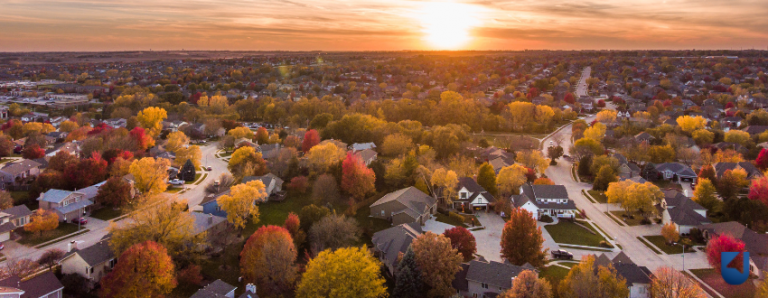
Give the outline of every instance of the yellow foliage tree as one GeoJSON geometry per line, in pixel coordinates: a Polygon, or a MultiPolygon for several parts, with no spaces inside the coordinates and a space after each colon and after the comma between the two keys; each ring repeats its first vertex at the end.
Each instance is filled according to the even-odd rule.
{"type": "Polygon", "coordinates": [[[337,163],[345,157],[346,153],[344,149],[338,147],[331,142],[327,142],[324,144],[320,144],[313,146],[307,154],[307,157],[310,168],[317,173],[324,173],[331,166],[337,163]]]}
{"type": "Polygon", "coordinates": [[[451,204],[453,200],[456,193],[456,187],[458,184],[458,177],[456,173],[451,170],[447,170],[443,168],[439,168],[434,171],[432,175],[430,183],[440,189],[445,204],[451,204]]]}
{"type": "Polygon", "coordinates": [[[525,150],[516,153],[516,161],[522,164],[526,167],[533,169],[542,174],[544,173],[550,164],[551,160],[544,157],[541,151],[535,150],[525,150]]]}
{"type": "Polygon", "coordinates": [[[677,118],[676,121],[683,131],[687,133],[692,133],[697,130],[704,128],[706,124],[706,120],[701,116],[696,116],[692,117],[692,116],[685,115],[677,118]]]}
{"type": "Polygon", "coordinates": [[[134,160],[129,169],[130,174],[134,175],[134,184],[138,191],[145,195],[150,195],[162,193],[167,189],[168,168],[170,167],[170,161],[162,158],[158,159],[147,157],[138,160],[134,160]]]}
{"type": "Polygon", "coordinates": [[[259,210],[256,203],[266,201],[267,195],[264,184],[259,180],[254,180],[244,184],[238,184],[232,187],[228,195],[224,195],[218,198],[217,202],[221,209],[227,213],[227,220],[237,228],[243,229],[249,218],[255,224],[259,222],[259,210]]]}
{"type": "Polygon", "coordinates": [[[41,209],[37,209],[30,218],[30,222],[24,225],[24,230],[30,233],[43,232],[53,230],[57,228],[59,224],[59,220],[58,216],[55,212],[48,210],[41,209]]]}
{"type": "Polygon", "coordinates": [[[59,126],[60,131],[69,133],[73,131],[79,127],[77,123],[69,120],[64,120],[59,126]]]}
{"type": "Polygon", "coordinates": [[[750,140],[750,136],[749,133],[744,131],[732,129],[725,133],[724,141],[727,142],[739,144],[746,147],[750,140]]]}
{"type": "Polygon", "coordinates": [[[387,293],[384,279],[380,273],[381,264],[365,247],[347,247],[333,251],[329,249],[322,252],[316,257],[310,260],[297,288],[296,297],[301,298],[332,297],[347,297],[370,298],[386,297],[387,293]]]}
{"type": "Polygon", "coordinates": [[[190,139],[183,132],[179,131],[169,133],[167,138],[167,142],[165,146],[165,149],[170,152],[177,153],[178,150],[185,148],[189,145],[190,139]]]}
{"type": "Polygon", "coordinates": [[[253,139],[254,133],[249,128],[241,126],[230,130],[227,135],[231,135],[231,136],[236,139],[243,138],[253,139]]]}
{"type": "Polygon", "coordinates": [[[498,175],[496,179],[497,188],[500,192],[506,196],[517,193],[519,187],[523,185],[527,179],[526,174],[528,169],[518,164],[513,164],[513,165],[502,168],[498,175]]]}
{"type": "Polygon", "coordinates": [[[604,138],[606,130],[606,126],[601,123],[598,122],[593,125],[585,130],[584,133],[584,138],[592,139],[598,142],[602,142],[603,137],[604,138]]]}
{"type": "Polygon", "coordinates": [[[176,156],[173,163],[174,167],[182,167],[187,160],[191,160],[192,164],[194,165],[195,169],[199,169],[201,165],[201,161],[202,155],[201,150],[198,146],[194,145],[186,148],[182,148],[177,150],[175,154],[176,156]]]}
{"type": "Polygon", "coordinates": [[[611,123],[617,120],[617,111],[613,110],[604,110],[598,113],[597,112],[596,119],[597,121],[603,123],[611,123]]]}
{"type": "Polygon", "coordinates": [[[156,138],[160,133],[162,129],[162,121],[167,118],[167,113],[165,109],[156,107],[148,107],[138,113],[137,118],[141,126],[145,129],[147,134],[153,138],[156,138]]]}

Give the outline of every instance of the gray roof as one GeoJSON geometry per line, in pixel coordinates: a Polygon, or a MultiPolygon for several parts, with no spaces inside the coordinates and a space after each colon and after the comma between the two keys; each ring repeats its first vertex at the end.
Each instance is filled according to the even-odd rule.
{"type": "Polygon", "coordinates": [[[421,226],[417,223],[409,223],[407,224],[403,224],[380,231],[373,234],[372,239],[372,243],[377,250],[383,253],[387,263],[393,268],[397,268],[397,260],[400,253],[405,253],[413,240],[417,238],[422,233],[421,226]]]}
{"type": "Polygon", "coordinates": [[[36,200],[54,203],[60,203],[68,197],[73,194],[80,195],[85,195],[78,192],[74,192],[65,190],[55,189],[51,189],[43,193],[41,197],[36,200]]]}
{"type": "Polygon", "coordinates": [[[354,153],[357,155],[364,161],[370,160],[371,158],[376,157],[378,153],[375,151],[371,149],[365,149],[354,153]]]}
{"type": "Polygon", "coordinates": [[[569,198],[566,188],[562,185],[532,185],[531,187],[536,199],[553,199],[558,198],[560,199],[565,198],[569,198]]]}
{"type": "Polygon", "coordinates": [[[692,177],[696,177],[697,175],[690,167],[681,163],[673,162],[669,163],[662,163],[656,165],[656,170],[660,172],[668,170],[680,176],[692,177]]]}
{"type": "Polygon", "coordinates": [[[376,145],[372,142],[368,142],[370,143],[354,143],[351,145],[351,149],[354,151],[360,151],[362,150],[376,148],[376,145]]]}
{"type": "Polygon", "coordinates": [[[115,258],[115,256],[109,246],[109,241],[105,240],[102,240],[92,245],[81,249],[75,249],[67,253],[62,259],[68,258],[69,256],[77,254],[90,266],[95,266],[103,263],[115,258]]]}
{"type": "Polygon", "coordinates": [[[218,279],[213,282],[200,289],[194,294],[189,298],[224,298],[229,293],[234,291],[238,288],[218,279]]]}
{"type": "Polygon", "coordinates": [[[622,252],[612,260],[609,260],[605,254],[601,254],[594,263],[599,266],[604,266],[613,265],[619,275],[625,279],[628,286],[632,286],[634,284],[651,284],[651,273],[646,267],[638,266],[622,252]]]}
{"type": "Polygon", "coordinates": [[[32,214],[32,211],[25,205],[18,205],[1,211],[5,213],[12,215],[13,218],[17,218],[27,216],[32,214]]]}
{"type": "Polygon", "coordinates": [[[45,271],[45,272],[34,276],[34,277],[22,279],[15,275],[2,280],[0,280],[0,286],[5,287],[10,287],[19,289],[25,292],[21,297],[24,298],[32,298],[43,297],[43,296],[54,292],[63,290],[64,287],[52,271],[45,271]]]}
{"type": "Polygon", "coordinates": [[[741,162],[737,163],[733,162],[720,162],[715,164],[714,163],[714,168],[718,177],[720,177],[728,170],[733,170],[739,168],[741,168],[745,170],[748,176],[747,178],[752,178],[756,176],[763,176],[760,170],[750,162],[741,162]]]}
{"type": "Polygon", "coordinates": [[[696,226],[704,224],[711,223],[711,221],[694,210],[690,204],[685,204],[683,205],[672,208],[668,208],[668,211],[671,221],[679,225],[692,226],[696,226]]]}
{"type": "Polygon", "coordinates": [[[398,202],[404,207],[398,211],[393,210],[396,214],[404,212],[415,218],[425,213],[428,213],[430,207],[436,204],[436,199],[426,194],[420,190],[414,187],[408,187],[390,193],[384,196],[372,204],[371,207],[392,202],[398,202]]]}
{"type": "Polygon", "coordinates": [[[247,176],[242,179],[241,183],[247,183],[251,181],[258,180],[262,181],[262,183],[266,186],[264,187],[269,186],[272,180],[275,180],[277,186],[281,186],[284,182],[282,179],[271,173],[261,176],[247,176]]]}
{"type": "Polygon", "coordinates": [[[24,159],[18,162],[14,162],[6,165],[0,171],[14,176],[27,171],[33,168],[41,166],[41,164],[33,160],[24,159]]]}
{"type": "Polygon", "coordinates": [[[92,201],[88,199],[83,199],[81,200],[76,202],[65,206],[55,208],[55,210],[62,214],[66,214],[77,210],[89,206],[93,205],[93,201],[92,201]]]}
{"type": "Polygon", "coordinates": [[[226,218],[209,214],[205,214],[197,212],[190,212],[195,218],[195,227],[194,234],[196,235],[206,231],[212,227],[222,222],[226,221],[226,218]]]}
{"type": "Polygon", "coordinates": [[[567,191],[563,185],[533,185],[525,184],[521,187],[523,191],[520,196],[512,196],[512,198],[515,202],[515,205],[519,207],[529,201],[539,208],[561,210],[572,210],[577,209],[575,203],[568,196],[567,191]],[[539,199],[568,199],[566,203],[547,202],[539,201],[539,199]]]}
{"type": "Polygon", "coordinates": [[[735,238],[739,239],[745,244],[745,248],[752,254],[759,255],[764,255],[768,256],[768,235],[755,232],[738,222],[734,221],[728,221],[730,222],[715,223],[698,226],[698,228],[703,231],[707,231],[716,235],[729,234],[735,238]]]}
{"type": "Polygon", "coordinates": [[[12,221],[11,223],[10,221],[0,225],[0,233],[4,233],[9,232],[15,229],[16,227],[16,226],[12,221]]]}
{"type": "Polygon", "coordinates": [[[467,280],[488,284],[496,288],[500,287],[504,289],[512,288],[512,278],[517,276],[525,269],[521,266],[517,266],[507,262],[503,263],[493,261],[487,262],[472,260],[469,264],[469,268],[466,277],[467,280]]]}

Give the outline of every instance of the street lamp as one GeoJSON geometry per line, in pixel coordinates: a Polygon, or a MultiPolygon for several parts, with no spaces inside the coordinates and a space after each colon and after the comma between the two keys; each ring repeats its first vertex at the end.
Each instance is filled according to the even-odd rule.
{"type": "Polygon", "coordinates": [[[673,242],[673,245],[682,245],[683,249],[682,253],[683,261],[683,271],[685,271],[685,244],[681,243],[673,242]]]}

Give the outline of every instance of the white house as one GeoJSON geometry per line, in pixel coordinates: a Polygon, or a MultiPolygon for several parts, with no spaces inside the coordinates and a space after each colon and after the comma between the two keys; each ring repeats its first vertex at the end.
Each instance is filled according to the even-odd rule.
{"type": "Polygon", "coordinates": [[[457,190],[458,198],[453,201],[453,208],[458,210],[475,209],[483,209],[488,210],[490,205],[496,202],[496,199],[473,179],[469,177],[463,177],[458,180],[457,190]]]}
{"type": "Polygon", "coordinates": [[[520,195],[512,195],[512,199],[516,207],[522,208],[532,213],[533,217],[538,220],[544,215],[560,218],[574,218],[578,210],[574,202],[570,200],[566,188],[562,185],[534,185],[524,184],[520,190],[520,195]]]}
{"type": "Polygon", "coordinates": [[[665,198],[659,205],[662,216],[662,223],[666,224],[671,222],[676,225],[679,233],[684,234],[689,234],[691,229],[701,225],[711,223],[706,214],[707,210],[703,207],[684,195],[674,190],[665,192],[665,198]]]}

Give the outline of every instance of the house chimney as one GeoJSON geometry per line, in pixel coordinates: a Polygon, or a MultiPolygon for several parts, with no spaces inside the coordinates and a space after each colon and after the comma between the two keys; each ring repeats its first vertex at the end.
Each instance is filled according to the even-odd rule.
{"type": "Polygon", "coordinates": [[[67,251],[67,252],[71,252],[73,247],[73,244],[75,244],[75,242],[73,239],[72,242],[71,240],[69,244],[68,242],[67,251]]]}
{"type": "Polygon", "coordinates": [[[250,283],[249,282],[246,286],[246,293],[256,293],[256,286],[254,284],[250,283]]]}

